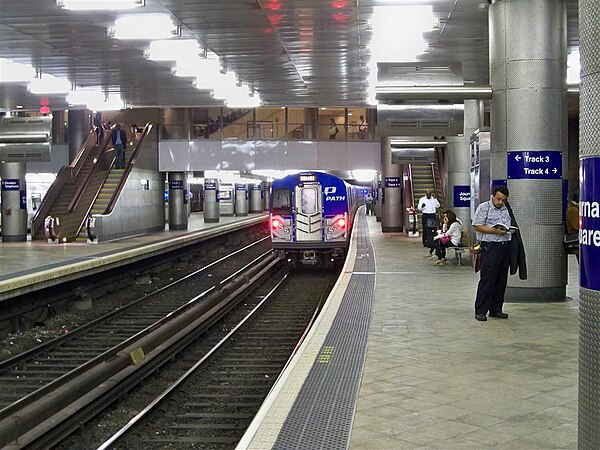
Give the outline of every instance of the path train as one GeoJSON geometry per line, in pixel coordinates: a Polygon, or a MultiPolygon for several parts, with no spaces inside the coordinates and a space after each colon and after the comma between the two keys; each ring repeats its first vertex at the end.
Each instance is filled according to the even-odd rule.
{"type": "Polygon", "coordinates": [[[273,249],[284,254],[291,266],[304,265],[330,266],[344,260],[348,246],[355,214],[358,207],[364,203],[365,188],[353,186],[333,175],[321,172],[310,171],[297,173],[274,181],[272,185],[270,219],[271,238],[273,249]]]}

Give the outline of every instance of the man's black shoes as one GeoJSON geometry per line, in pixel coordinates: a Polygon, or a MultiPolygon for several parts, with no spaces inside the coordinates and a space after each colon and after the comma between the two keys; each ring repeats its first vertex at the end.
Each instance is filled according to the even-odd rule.
{"type": "Polygon", "coordinates": [[[485,314],[476,314],[475,317],[476,320],[479,321],[487,321],[487,318],[485,314]]]}
{"type": "Polygon", "coordinates": [[[500,312],[498,313],[491,313],[490,311],[489,316],[493,318],[504,319],[508,319],[508,314],[500,312]]]}

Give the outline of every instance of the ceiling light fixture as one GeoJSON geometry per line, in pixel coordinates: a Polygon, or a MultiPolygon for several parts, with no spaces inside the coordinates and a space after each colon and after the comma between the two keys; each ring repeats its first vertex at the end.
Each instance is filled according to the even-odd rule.
{"type": "Polygon", "coordinates": [[[67,0],[57,0],[57,5],[64,9],[79,11],[92,10],[126,10],[145,6],[145,0],[67,0]]]}
{"type": "Polygon", "coordinates": [[[138,40],[149,40],[168,39],[178,36],[180,31],[178,26],[174,22],[169,14],[130,14],[117,18],[114,26],[108,28],[108,35],[117,39],[138,40]]]}
{"type": "Polygon", "coordinates": [[[29,82],[35,78],[36,72],[32,66],[17,63],[7,59],[0,58],[0,82],[29,82]]]}
{"type": "Polygon", "coordinates": [[[29,92],[33,94],[67,94],[71,89],[71,84],[69,80],[64,79],[47,74],[42,74],[41,78],[35,78],[29,83],[28,88],[29,92]]]}
{"type": "Polygon", "coordinates": [[[144,56],[148,59],[155,61],[185,61],[191,58],[198,58],[201,52],[199,44],[196,40],[191,39],[179,40],[165,39],[167,40],[161,40],[151,41],[148,49],[144,52],[144,56]]]}

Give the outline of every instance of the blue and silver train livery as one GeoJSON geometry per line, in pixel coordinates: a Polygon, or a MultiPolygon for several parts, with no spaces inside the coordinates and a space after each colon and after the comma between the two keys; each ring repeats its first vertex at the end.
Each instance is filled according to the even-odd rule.
{"type": "Polygon", "coordinates": [[[361,190],[330,174],[320,172],[310,171],[287,176],[272,183],[270,220],[271,238],[274,250],[282,253],[293,266],[300,264],[319,265],[331,265],[334,261],[344,260],[348,245],[355,212],[362,199],[361,190]]]}

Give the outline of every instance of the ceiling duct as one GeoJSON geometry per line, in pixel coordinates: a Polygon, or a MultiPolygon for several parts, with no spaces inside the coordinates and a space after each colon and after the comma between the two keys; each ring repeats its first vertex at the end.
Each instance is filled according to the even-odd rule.
{"type": "Polygon", "coordinates": [[[377,111],[378,125],[378,132],[380,136],[451,136],[462,134],[464,130],[464,106],[461,100],[455,104],[435,94],[431,95],[429,91],[442,88],[462,89],[464,85],[461,63],[450,63],[446,64],[425,62],[417,63],[378,63],[378,76],[376,90],[376,97],[379,103],[377,111]],[[421,97],[415,99],[405,95],[406,91],[420,90],[421,97]]]}
{"type": "Polygon", "coordinates": [[[378,131],[380,136],[455,136],[464,133],[464,104],[444,104],[420,103],[416,104],[392,105],[380,104],[377,109],[378,131]]]}
{"type": "Polygon", "coordinates": [[[0,121],[0,161],[7,162],[47,162],[51,160],[50,154],[51,150],[52,130],[52,116],[44,116],[35,118],[21,117],[2,118],[0,121]]]}
{"type": "Polygon", "coordinates": [[[435,160],[435,152],[434,148],[396,148],[392,147],[392,164],[424,164],[433,163],[435,160]]]}

